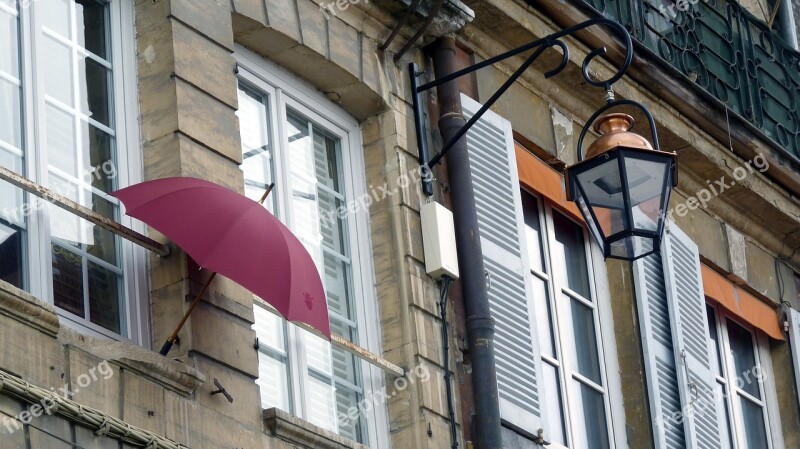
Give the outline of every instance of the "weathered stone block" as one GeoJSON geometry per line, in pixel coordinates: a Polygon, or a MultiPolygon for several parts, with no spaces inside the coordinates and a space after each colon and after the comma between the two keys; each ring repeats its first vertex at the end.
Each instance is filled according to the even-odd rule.
{"type": "Polygon", "coordinates": [[[300,29],[295,0],[265,0],[266,11],[268,26],[297,42],[301,41],[300,29]]]}
{"type": "Polygon", "coordinates": [[[171,15],[192,27],[199,32],[207,36],[220,45],[232,51],[234,45],[231,21],[230,3],[217,0],[170,0],[171,15]]]}
{"type": "Polygon", "coordinates": [[[298,14],[299,14],[301,30],[301,43],[325,57],[330,57],[328,45],[328,24],[325,17],[316,4],[308,0],[297,0],[298,14]]]}
{"type": "Polygon", "coordinates": [[[234,367],[254,379],[258,376],[258,361],[257,354],[253,347],[255,340],[255,332],[250,328],[250,324],[208,304],[201,302],[193,313],[190,325],[192,337],[192,350],[228,366],[234,367]]]}
{"type": "Polygon", "coordinates": [[[175,75],[203,90],[210,95],[234,109],[238,107],[237,88],[237,79],[235,73],[235,62],[230,51],[214,43],[206,37],[179,22],[173,22],[174,68],[175,75]]]}
{"type": "Polygon", "coordinates": [[[215,99],[199,89],[176,78],[176,89],[179,130],[193,139],[205,145],[236,163],[241,165],[241,148],[238,119],[235,114],[235,109],[215,99]]]}
{"type": "Polygon", "coordinates": [[[72,346],[68,346],[68,353],[69,369],[68,384],[72,395],[72,399],[86,406],[91,407],[115,417],[121,418],[122,405],[123,399],[121,395],[121,379],[119,367],[111,363],[72,346]]]}
{"type": "MultiPolygon", "coordinates": [[[[220,413],[248,426],[257,427],[261,425],[261,398],[258,386],[253,378],[204,358],[197,358],[196,362],[198,369],[205,373],[209,380],[197,393],[197,404],[220,413]],[[223,395],[219,394],[211,396],[211,392],[216,391],[217,387],[213,384],[213,379],[217,379],[234,399],[232,404],[227,401],[223,395]]],[[[254,351],[252,344],[247,349],[254,351]]]]}
{"type": "Polygon", "coordinates": [[[328,21],[328,25],[330,40],[329,44],[330,48],[330,59],[335,63],[346,70],[359,80],[361,76],[360,66],[361,56],[360,36],[356,29],[350,26],[340,19],[332,17],[328,21]]]}
{"type": "Polygon", "coordinates": [[[237,14],[248,18],[260,23],[266,23],[266,12],[263,0],[232,0],[233,11],[237,14]]]}
{"type": "Polygon", "coordinates": [[[123,413],[122,419],[131,424],[161,435],[165,434],[164,397],[165,391],[163,387],[138,375],[127,370],[121,370],[121,381],[123,397],[122,403],[123,413]]]}

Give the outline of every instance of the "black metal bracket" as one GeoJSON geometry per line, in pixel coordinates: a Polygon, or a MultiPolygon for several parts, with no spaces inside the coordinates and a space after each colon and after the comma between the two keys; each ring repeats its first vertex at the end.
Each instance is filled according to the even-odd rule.
{"type": "MultiPolygon", "coordinates": [[[[420,71],[416,63],[409,64],[409,71],[412,94],[412,105],[414,113],[417,144],[421,169],[429,173],[431,168],[441,161],[446,154],[484,114],[538,58],[546,50],[552,47],[560,47],[562,54],[562,59],[558,66],[546,72],[544,77],[549,78],[560,73],[569,64],[569,47],[560,39],[589,27],[597,25],[607,25],[619,34],[625,45],[625,61],[613,76],[605,80],[596,80],[589,73],[589,65],[594,58],[608,53],[606,47],[596,49],[587,54],[582,65],[582,75],[588,84],[610,91],[613,84],[623,76],[631,64],[633,57],[633,46],[631,36],[621,24],[606,18],[596,18],[563,30],[486,60],[436,80],[420,85],[420,77],[424,72],[420,71]],[[536,49],[524,62],[478,111],[433,158],[430,158],[426,137],[426,132],[421,94],[428,90],[501,61],[534,49],[536,49]]],[[[422,188],[426,196],[432,196],[434,191],[430,175],[422,178],[422,188]]]]}

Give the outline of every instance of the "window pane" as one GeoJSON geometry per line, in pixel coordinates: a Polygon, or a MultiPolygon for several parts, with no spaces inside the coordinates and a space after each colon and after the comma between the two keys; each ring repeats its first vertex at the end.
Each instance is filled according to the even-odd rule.
{"type": "Polygon", "coordinates": [[[731,351],[733,357],[735,369],[734,375],[738,387],[755,397],[760,398],[760,391],[758,379],[755,374],[759,374],[761,369],[755,368],[756,365],[752,334],[748,331],[728,319],[728,333],[731,351]]]}
{"type": "Polygon", "coordinates": [[[552,255],[554,270],[560,270],[570,289],[590,300],[588,273],[583,232],[582,228],[561,214],[553,212],[553,220],[556,240],[556,244],[552,255]]]}
{"type": "Polygon", "coordinates": [[[117,183],[118,169],[115,159],[115,153],[113,145],[113,137],[108,134],[104,131],[90,124],[83,122],[82,126],[83,140],[84,144],[88,144],[88,152],[83,154],[83,171],[84,182],[101,191],[106,193],[116,190],[117,183]]]}
{"type": "Polygon", "coordinates": [[[314,370],[319,373],[328,376],[332,375],[331,346],[328,342],[302,329],[304,337],[306,353],[306,362],[309,368],[314,370]]]}
{"type": "Polygon", "coordinates": [[[54,302],[56,306],[68,311],[80,317],[85,317],[84,304],[84,288],[82,264],[81,256],[59,245],[52,244],[53,274],[53,284],[54,302]]]}
{"type": "Polygon", "coordinates": [[[558,375],[557,367],[550,365],[546,362],[542,362],[543,369],[544,389],[547,395],[546,408],[549,430],[546,435],[550,442],[565,445],[566,443],[566,430],[562,400],[562,391],[558,375]]]}
{"type": "Polygon", "coordinates": [[[41,0],[41,7],[37,8],[37,12],[41,10],[42,16],[43,24],[51,30],[68,39],[70,38],[70,0],[41,0]]]}
{"type": "Polygon", "coordinates": [[[309,422],[316,425],[331,431],[337,431],[336,407],[334,394],[335,390],[332,385],[313,376],[309,375],[307,377],[306,411],[309,422]]]}
{"type": "MultiPolygon", "coordinates": [[[[242,147],[242,168],[245,180],[245,192],[248,197],[256,201],[260,199],[270,184],[275,181],[274,168],[274,159],[269,130],[268,96],[254,91],[240,83],[238,95],[239,99],[239,107],[237,114],[239,119],[242,147]]],[[[269,210],[274,212],[275,195],[270,195],[264,203],[269,210]]]]}
{"type": "Polygon", "coordinates": [[[278,316],[259,305],[254,305],[254,312],[255,322],[253,326],[260,344],[268,347],[282,354],[286,354],[285,329],[283,318],[278,316]]]}
{"type": "Polygon", "coordinates": [[[521,193],[523,207],[528,257],[532,269],[540,271],[544,271],[542,248],[539,210],[536,198],[523,190],[521,193]]]}
{"type": "Polygon", "coordinates": [[[89,51],[102,58],[108,59],[107,52],[106,7],[102,3],[92,0],[76,0],[76,16],[78,35],[78,43],[89,51]]]}
{"type": "Polygon", "coordinates": [[[18,150],[21,146],[21,121],[20,96],[20,87],[4,79],[0,78],[0,123],[3,123],[0,127],[0,141],[18,150]]]}
{"type": "Polygon", "coordinates": [[[602,383],[598,352],[597,334],[595,330],[593,310],[577,300],[569,298],[565,294],[564,299],[571,301],[571,323],[569,323],[572,330],[572,344],[570,348],[573,356],[573,363],[579,373],[584,376],[590,379],[599,385],[602,383]]]}
{"type": "Polygon", "coordinates": [[[0,258],[0,280],[7,282],[19,288],[23,288],[23,262],[22,231],[0,220],[0,254],[3,254],[0,258]]]}
{"type": "Polygon", "coordinates": [[[763,409],[758,405],[741,396],[739,398],[742,410],[742,418],[745,430],[746,448],[768,448],[766,431],[763,413],[763,409]]]}
{"type": "Polygon", "coordinates": [[[289,400],[288,371],[287,367],[285,363],[262,352],[259,352],[259,378],[257,382],[260,387],[261,401],[263,408],[277,407],[287,412],[292,412],[289,400]]]}
{"type": "Polygon", "coordinates": [[[124,333],[121,298],[120,295],[120,276],[114,272],[93,262],[88,262],[89,289],[90,321],[118,334],[124,333]]]}
{"type": "MultiPolygon", "coordinates": [[[[341,385],[337,385],[336,392],[337,411],[338,421],[338,434],[353,441],[364,443],[362,427],[364,423],[362,416],[365,412],[369,412],[369,410],[360,411],[358,405],[362,397],[359,393],[341,385]],[[352,410],[359,410],[359,412],[355,419],[351,420],[348,415],[352,410]]],[[[369,404],[375,407],[380,407],[380,404],[369,404]]]]}
{"type": "Polygon", "coordinates": [[[540,349],[542,353],[553,358],[557,357],[555,349],[555,344],[553,322],[553,317],[549,300],[547,283],[533,274],[532,278],[534,306],[536,323],[535,322],[540,349]]]}
{"type": "Polygon", "coordinates": [[[733,436],[730,421],[731,417],[728,405],[726,391],[726,386],[720,383],[716,383],[716,394],[717,404],[716,402],[717,413],[722,431],[720,449],[732,449],[733,436]]]}
{"type": "MultiPolygon", "coordinates": [[[[26,219],[23,213],[23,191],[7,182],[0,180],[0,219],[3,219],[10,223],[24,227],[26,219]]],[[[7,168],[19,174],[23,173],[22,166],[22,158],[16,155],[0,149],[0,166],[7,168]]]]}
{"type": "Polygon", "coordinates": [[[75,122],[73,116],[49,104],[46,107],[46,133],[48,165],[52,168],[55,168],[77,178],[79,176],[76,161],[76,153],[77,147],[75,127],[75,122]]]}
{"type": "MultiPolygon", "coordinates": [[[[52,238],[60,241],[61,244],[68,244],[78,247],[81,243],[85,243],[81,233],[81,223],[79,218],[75,215],[57,206],[47,203],[50,217],[51,233],[52,238]]],[[[79,192],[77,187],[70,182],[55,175],[51,174],[49,178],[51,187],[55,191],[73,201],[80,203],[79,192]]]]}
{"type": "Polygon", "coordinates": [[[73,106],[73,66],[72,61],[73,55],[72,51],[69,47],[49,36],[45,35],[42,37],[43,45],[38,59],[42,65],[41,73],[44,78],[45,93],[66,105],[73,106]]]}
{"type": "Polygon", "coordinates": [[[110,90],[111,84],[111,74],[108,69],[93,59],[86,57],[81,65],[81,108],[83,112],[93,119],[107,126],[112,126],[111,119],[111,106],[110,102],[111,94],[110,90]]]}
{"type": "Polygon", "coordinates": [[[0,9],[0,42],[5,43],[0,46],[0,71],[15,78],[19,78],[19,46],[18,41],[19,37],[18,30],[18,21],[17,16],[5,10],[0,9]]]}
{"type": "Polygon", "coordinates": [[[573,380],[572,385],[577,399],[574,403],[577,413],[571,421],[573,425],[573,432],[575,436],[574,448],[601,449],[610,449],[608,431],[607,427],[603,395],[592,388],[578,381],[573,380]]]}
{"type": "Polygon", "coordinates": [[[722,368],[722,364],[719,341],[717,333],[716,314],[714,310],[711,306],[707,306],[707,313],[710,336],[712,341],[710,346],[712,353],[712,357],[715,362],[715,372],[717,376],[724,376],[722,368]]]}

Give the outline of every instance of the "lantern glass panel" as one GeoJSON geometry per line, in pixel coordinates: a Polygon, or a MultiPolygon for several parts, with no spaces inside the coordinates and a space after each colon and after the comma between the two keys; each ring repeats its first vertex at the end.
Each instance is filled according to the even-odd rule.
{"type": "Polygon", "coordinates": [[[604,236],[608,237],[629,228],[627,218],[625,203],[624,186],[620,172],[617,157],[603,158],[601,163],[575,173],[580,190],[579,196],[583,197],[585,204],[582,208],[586,206],[592,210],[596,219],[597,225],[604,236]]]}
{"type": "Polygon", "coordinates": [[[662,201],[664,187],[668,164],[665,158],[646,155],[636,155],[626,152],[624,160],[627,185],[629,191],[631,214],[635,229],[655,232],[659,228],[660,214],[663,208],[662,201]]]}
{"type": "Polygon", "coordinates": [[[627,259],[634,259],[653,251],[654,247],[654,237],[628,236],[609,243],[610,250],[609,255],[611,257],[627,259]]]}

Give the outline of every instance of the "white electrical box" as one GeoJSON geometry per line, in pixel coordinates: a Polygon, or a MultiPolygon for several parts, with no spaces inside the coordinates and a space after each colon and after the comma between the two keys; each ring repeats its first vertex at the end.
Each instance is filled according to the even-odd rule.
{"type": "Polygon", "coordinates": [[[434,201],[421,206],[421,217],[426,270],[429,275],[437,279],[447,275],[453,279],[457,279],[459,274],[453,216],[452,212],[442,205],[434,201]]]}

